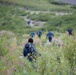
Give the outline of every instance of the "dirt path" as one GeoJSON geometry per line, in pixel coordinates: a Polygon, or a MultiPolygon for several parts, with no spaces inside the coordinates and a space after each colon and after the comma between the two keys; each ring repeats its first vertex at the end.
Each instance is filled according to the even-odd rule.
{"type": "MultiPolygon", "coordinates": [[[[24,16],[24,18],[26,22],[30,21],[30,24],[29,25],[33,27],[40,27],[46,23],[47,22],[39,21],[31,20],[30,18],[26,18],[29,16],[27,15],[28,16],[24,16]]],[[[27,25],[28,25],[28,24],[27,23],[27,25]]]]}

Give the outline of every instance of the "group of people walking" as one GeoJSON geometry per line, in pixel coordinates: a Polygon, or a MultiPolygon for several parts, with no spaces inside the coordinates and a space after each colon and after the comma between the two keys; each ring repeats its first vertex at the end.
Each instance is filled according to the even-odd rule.
{"type": "MultiPolygon", "coordinates": [[[[52,37],[55,35],[50,31],[48,31],[48,34],[47,32],[46,37],[49,41],[50,43],[52,41],[52,37]]],[[[39,38],[41,38],[42,35],[42,31],[40,30],[38,30],[37,33],[36,33],[39,38]]],[[[35,32],[31,32],[30,35],[32,39],[35,35],[35,32]]]]}
{"type": "MultiPolygon", "coordinates": [[[[41,38],[42,32],[41,30],[38,30],[37,33],[36,33],[39,38],[41,38]]],[[[35,36],[35,32],[34,31],[30,33],[31,38],[33,38],[35,36]]]]}
{"type": "MultiPolygon", "coordinates": [[[[32,60],[37,58],[33,57],[33,55],[37,55],[41,56],[40,52],[39,54],[38,51],[36,49],[35,45],[33,43],[33,38],[37,33],[37,35],[40,39],[42,35],[42,31],[40,30],[39,29],[35,35],[35,32],[31,32],[30,34],[31,38],[28,39],[28,43],[26,43],[24,49],[23,48],[23,53],[24,57],[28,57],[27,58],[30,62],[34,61],[32,60]]],[[[47,38],[49,42],[52,42],[52,37],[54,37],[54,34],[50,31],[48,31],[46,35],[46,39],[47,38]]],[[[72,29],[70,28],[67,30],[69,35],[70,37],[73,33],[72,34],[72,29]]]]}
{"type": "MultiPolygon", "coordinates": [[[[23,53],[24,57],[28,57],[27,58],[30,62],[34,61],[32,60],[37,58],[33,57],[35,55],[39,55],[40,56],[41,55],[37,50],[34,44],[33,43],[34,39],[33,41],[33,37],[35,37],[36,33],[38,37],[41,38],[42,34],[42,30],[38,30],[37,33],[33,32],[30,33],[30,37],[32,37],[28,39],[28,43],[26,43],[24,48],[23,53]]],[[[50,43],[52,41],[52,37],[55,35],[50,31],[49,30],[47,34],[46,35],[46,39],[47,37],[50,43]]]]}

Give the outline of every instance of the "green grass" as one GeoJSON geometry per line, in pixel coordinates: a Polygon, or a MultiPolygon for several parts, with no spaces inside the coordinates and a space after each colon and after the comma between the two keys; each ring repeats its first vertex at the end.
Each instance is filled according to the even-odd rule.
{"type": "MultiPolygon", "coordinates": [[[[22,33],[20,34],[30,32],[33,28],[30,27],[30,30],[29,28],[26,24],[26,21],[25,21],[23,16],[27,15],[28,13],[27,14],[24,10],[20,10],[14,6],[9,6],[1,5],[0,3],[0,11],[1,9],[0,14],[0,30],[9,30],[15,33],[22,33]],[[27,32],[27,30],[28,30],[28,31],[27,32]]],[[[35,29],[34,28],[34,30],[35,30],[35,29]]]]}
{"type": "MultiPolygon", "coordinates": [[[[11,75],[31,75],[29,74],[34,75],[44,75],[42,74],[48,75],[46,74],[51,75],[51,74],[54,75],[67,75],[71,73],[71,75],[75,75],[76,73],[76,71],[73,69],[76,68],[76,54],[75,56],[76,52],[75,48],[76,39],[76,35],[74,36],[75,38],[73,39],[72,39],[73,37],[67,37],[69,36],[65,34],[61,34],[56,32],[56,34],[54,31],[55,37],[63,36],[62,37],[62,39],[65,45],[61,48],[57,47],[59,46],[53,45],[53,41],[51,44],[51,45],[48,46],[42,45],[41,46],[36,44],[35,45],[39,53],[40,51],[41,55],[41,56],[37,58],[37,61],[32,63],[31,63],[25,58],[19,58],[23,51],[23,47],[24,47],[23,45],[19,47],[20,46],[15,43],[17,42],[12,39],[17,36],[12,33],[11,32],[11,36],[9,38],[8,35],[10,35],[9,32],[7,32],[1,37],[2,39],[5,35],[6,40],[5,38],[5,41],[10,41],[10,45],[9,42],[5,42],[8,44],[9,49],[8,53],[0,58],[1,59],[0,64],[1,68],[0,66],[0,74],[6,75],[10,74],[11,75]],[[59,36],[57,35],[58,33],[59,35],[59,36]],[[9,39],[6,38],[8,37],[9,39]],[[9,34],[6,34],[7,33],[9,34]]],[[[46,39],[45,37],[44,39],[45,35],[46,34],[43,34],[40,40],[41,41],[45,41],[46,39]]],[[[35,40],[39,39],[38,38],[37,35],[34,39],[35,40]]],[[[7,46],[6,45],[3,51],[6,50],[7,46]]],[[[25,40],[24,42],[28,39],[23,38],[22,40],[26,39],[25,40]]],[[[1,42],[2,45],[5,43],[1,42]]],[[[27,37],[27,34],[25,34],[26,36],[24,37],[27,37]]],[[[16,40],[18,40],[17,38],[16,40]]]]}
{"type": "Polygon", "coordinates": [[[48,19],[48,22],[44,25],[43,29],[50,30],[54,31],[55,29],[55,31],[64,32],[69,28],[72,28],[75,32],[76,24],[75,25],[76,17],[75,19],[76,15],[75,13],[71,15],[57,16],[52,18],[51,17],[49,21],[48,19]]]}
{"type": "Polygon", "coordinates": [[[31,20],[42,21],[46,21],[50,20],[50,18],[55,16],[55,14],[53,13],[40,13],[38,14],[33,14],[28,16],[28,18],[33,19],[31,20]]]}
{"type": "Polygon", "coordinates": [[[62,6],[64,5],[60,5],[50,4],[51,3],[47,0],[30,0],[32,1],[28,0],[0,0],[0,1],[4,2],[2,1],[7,2],[8,2],[10,3],[8,4],[13,3],[14,6],[14,4],[25,7],[26,9],[30,9],[33,10],[31,9],[36,10],[45,10],[58,11],[71,11],[72,10],[71,5],[66,5],[62,6]]]}
{"type": "MultiPolygon", "coordinates": [[[[41,56],[37,58],[37,61],[32,63],[32,65],[26,58],[22,58],[20,57],[22,54],[25,42],[26,43],[27,43],[27,39],[30,38],[29,34],[31,31],[35,31],[35,32],[39,29],[37,28],[33,28],[29,26],[26,25],[26,21],[24,20],[24,16],[30,13],[25,12],[25,10],[20,10],[19,7],[22,6],[23,6],[28,9],[39,10],[48,10],[63,11],[72,10],[74,9],[70,8],[71,6],[72,5],[67,5],[63,7],[63,5],[57,5],[51,4],[46,0],[11,0],[5,0],[11,3],[13,3],[13,6],[7,3],[8,4],[4,4],[6,5],[0,4],[0,35],[1,33],[0,40],[0,74],[3,75],[76,75],[76,33],[75,28],[76,30],[76,13],[75,13],[71,15],[58,16],[54,16],[54,14],[49,13],[45,14],[39,13],[41,14],[37,14],[29,15],[29,19],[30,18],[34,20],[46,21],[47,23],[42,27],[43,31],[43,34],[40,40],[36,35],[34,38],[34,43],[36,47],[38,52],[41,53],[41,56]],[[54,41],[49,45],[45,44],[47,43],[46,35],[48,30],[52,30],[55,36],[53,37],[58,38],[59,38],[63,41],[64,45],[62,48],[57,47],[59,46],[54,45],[54,41]],[[73,37],[70,37],[66,34],[60,32],[65,32],[69,27],[73,28],[74,32],[75,32],[73,37]],[[15,3],[20,6],[14,6],[14,2],[15,3]],[[41,46],[40,44],[41,42],[41,46]]],[[[0,0],[1,1],[6,1],[4,0],[0,0]]]]}

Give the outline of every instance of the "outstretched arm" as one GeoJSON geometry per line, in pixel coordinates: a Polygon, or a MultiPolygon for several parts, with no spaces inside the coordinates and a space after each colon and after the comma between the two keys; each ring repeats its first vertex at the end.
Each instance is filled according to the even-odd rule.
{"type": "Polygon", "coordinates": [[[53,38],[54,36],[54,34],[52,33],[53,38]]]}
{"type": "Polygon", "coordinates": [[[39,55],[40,56],[41,55],[37,50],[34,44],[33,47],[33,52],[35,55],[39,55]]]}

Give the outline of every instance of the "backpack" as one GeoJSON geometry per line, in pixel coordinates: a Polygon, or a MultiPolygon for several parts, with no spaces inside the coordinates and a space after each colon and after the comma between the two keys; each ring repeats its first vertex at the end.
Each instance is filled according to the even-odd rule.
{"type": "Polygon", "coordinates": [[[31,44],[27,43],[24,48],[23,50],[23,54],[25,58],[29,53],[32,53],[31,48],[31,44]]]}

